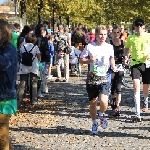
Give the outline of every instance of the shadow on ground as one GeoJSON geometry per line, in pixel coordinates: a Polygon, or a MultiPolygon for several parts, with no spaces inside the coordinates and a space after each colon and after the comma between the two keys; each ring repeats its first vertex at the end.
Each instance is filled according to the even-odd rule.
{"type": "Polygon", "coordinates": [[[40,149],[28,146],[21,145],[17,144],[19,145],[13,145],[13,150],[43,150],[41,149],[40,149]]]}
{"type": "MultiPolygon", "coordinates": [[[[57,115],[54,113],[57,113],[59,115],[68,115],[66,114],[62,114],[62,112],[67,110],[68,114],[69,115],[75,111],[79,112],[79,113],[83,111],[84,112],[88,112],[87,106],[88,108],[89,104],[89,101],[87,96],[85,82],[84,82],[81,77],[79,78],[77,77],[71,80],[73,81],[70,83],[65,83],[59,82],[61,83],[49,82],[48,85],[49,89],[49,93],[47,94],[44,95],[46,96],[42,99],[39,99],[39,104],[37,105],[32,106],[30,103],[25,103],[21,109],[20,108],[20,112],[24,112],[26,113],[30,111],[30,113],[40,113],[37,111],[47,110],[51,110],[48,112],[44,112],[44,111],[41,113],[50,113],[50,111],[57,111],[52,114],[57,115]],[[81,80],[82,80],[82,82],[80,82],[81,80]],[[77,107],[78,109],[78,110],[76,109],[77,107]]],[[[123,87],[122,90],[122,100],[120,106],[127,106],[130,108],[134,107],[133,92],[133,88],[131,87],[132,88],[123,87]]]]}
{"type": "MultiPolygon", "coordinates": [[[[59,126],[52,128],[48,129],[44,129],[31,127],[23,127],[15,128],[11,128],[12,131],[19,131],[32,132],[38,134],[62,134],[67,133],[65,134],[81,135],[91,135],[90,131],[89,130],[77,129],[72,128],[68,128],[64,126],[59,126]]],[[[134,137],[140,139],[149,139],[149,137],[144,137],[137,134],[132,134],[117,132],[103,132],[103,131],[98,133],[101,133],[95,136],[104,137],[106,136],[107,137],[134,137]]],[[[142,130],[147,130],[147,128],[145,129],[143,128],[142,130]]]]}

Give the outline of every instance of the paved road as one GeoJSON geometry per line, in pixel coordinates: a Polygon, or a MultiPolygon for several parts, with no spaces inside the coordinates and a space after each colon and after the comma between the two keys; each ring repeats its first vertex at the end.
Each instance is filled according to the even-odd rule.
{"type": "MultiPolygon", "coordinates": [[[[132,123],[131,117],[134,111],[133,106],[134,106],[133,99],[133,89],[129,82],[130,87],[123,87],[123,94],[121,105],[121,116],[117,119],[112,119],[108,118],[109,127],[107,129],[103,129],[99,126],[99,134],[94,136],[90,134],[91,124],[91,120],[89,116],[89,104],[85,88],[85,77],[71,77],[69,83],[49,83],[49,93],[44,100],[41,100],[41,104],[39,106],[33,107],[27,104],[23,112],[19,113],[17,117],[13,116],[11,120],[10,131],[12,142],[14,146],[14,150],[104,150],[150,150],[150,120],[149,111],[145,113],[141,113],[144,119],[142,123],[132,123]]],[[[108,108],[107,115],[111,115],[111,110],[112,109],[108,108]]],[[[130,79],[127,80],[130,82],[130,79]]]]}

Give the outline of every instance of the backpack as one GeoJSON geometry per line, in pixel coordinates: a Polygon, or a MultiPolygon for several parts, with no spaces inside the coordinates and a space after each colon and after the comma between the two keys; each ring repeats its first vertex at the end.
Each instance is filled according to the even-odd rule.
{"type": "Polygon", "coordinates": [[[59,33],[61,32],[57,33],[57,34],[54,41],[55,46],[57,51],[64,51],[66,49],[67,45],[67,35],[64,33],[59,33]]]}
{"type": "Polygon", "coordinates": [[[30,51],[27,51],[25,46],[23,44],[25,51],[26,52],[22,53],[22,62],[21,63],[26,66],[32,66],[32,63],[35,58],[33,58],[33,54],[31,52],[35,46],[35,44],[30,51]]]}

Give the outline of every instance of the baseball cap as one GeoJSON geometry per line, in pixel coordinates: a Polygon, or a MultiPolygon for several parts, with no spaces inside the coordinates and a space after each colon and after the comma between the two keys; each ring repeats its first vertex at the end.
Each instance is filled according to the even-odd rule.
{"type": "Polygon", "coordinates": [[[135,27],[137,25],[144,25],[144,20],[140,18],[139,18],[135,20],[134,23],[135,27]]]}
{"type": "Polygon", "coordinates": [[[51,29],[47,29],[48,34],[49,34],[53,31],[51,29]]]}

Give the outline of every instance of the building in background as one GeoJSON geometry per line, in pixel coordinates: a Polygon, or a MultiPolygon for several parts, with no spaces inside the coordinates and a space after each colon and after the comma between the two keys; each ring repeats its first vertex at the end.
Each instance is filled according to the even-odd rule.
{"type": "MultiPolygon", "coordinates": [[[[0,6],[0,18],[3,19],[7,20],[8,22],[13,24],[14,23],[19,23],[20,21],[19,17],[16,16],[15,12],[15,8],[14,7],[6,6],[0,6]]],[[[18,12],[17,15],[19,14],[18,12]]]]}

